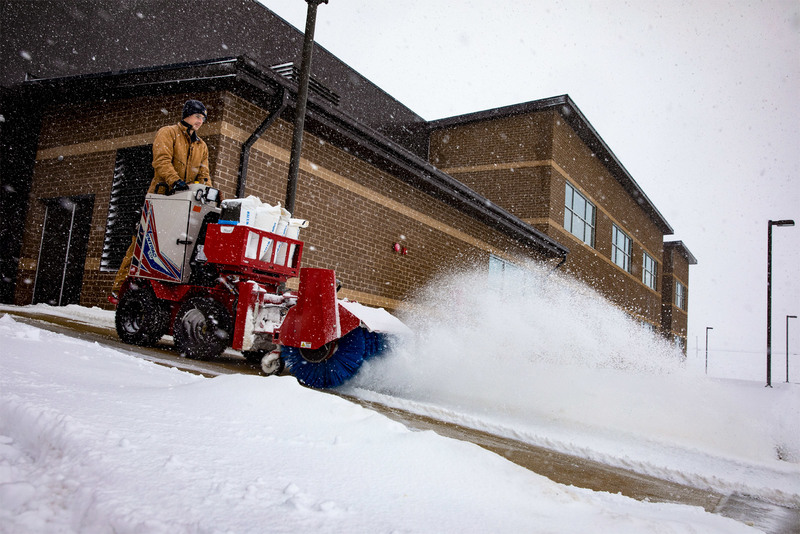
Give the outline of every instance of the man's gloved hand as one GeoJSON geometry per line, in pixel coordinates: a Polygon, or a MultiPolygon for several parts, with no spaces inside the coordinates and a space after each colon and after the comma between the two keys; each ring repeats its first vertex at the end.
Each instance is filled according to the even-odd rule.
{"type": "Polygon", "coordinates": [[[173,192],[189,190],[188,185],[182,180],[180,179],[173,183],[172,190],[173,192]]]}

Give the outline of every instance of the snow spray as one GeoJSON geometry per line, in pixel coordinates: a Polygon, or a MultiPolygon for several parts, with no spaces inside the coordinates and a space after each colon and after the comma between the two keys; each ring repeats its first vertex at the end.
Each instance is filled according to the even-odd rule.
{"type": "Polygon", "coordinates": [[[684,358],[679,348],[611,303],[585,284],[532,263],[526,267],[505,272],[502,280],[492,279],[487,270],[456,273],[422,289],[411,300],[411,310],[400,317],[415,333],[414,341],[399,347],[385,357],[368,362],[352,382],[353,387],[415,400],[486,406],[504,406],[508,409],[526,410],[545,391],[557,389],[560,383],[581,374],[581,379],[602,380],[604,369],[631,374],[663,375],[683,371],[684,358]]]}

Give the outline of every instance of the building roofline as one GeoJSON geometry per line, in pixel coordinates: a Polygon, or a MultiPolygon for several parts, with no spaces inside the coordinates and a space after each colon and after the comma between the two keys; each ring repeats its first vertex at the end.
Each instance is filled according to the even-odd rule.
{"type": "Polygon", "coordinates": [[[655,206],[610,148],[600,136],[568,94],[548,98],[440,119],[428,123],[430,131],[520,115],[551,110],[557,111],[568,124],[575,130],[578,135],[598,156],[599,161],[609,169],[623,187],[637,202],[657,225],[664,235],[671,235],[675,232],[666,219],[655,206]]]}
{"type": "MultiPolygon", "coordinates": [[[[246,93],[260,104],[264,104],[283,87],[290,96],[290,107],[294,108],[297,90],[296,84],[245,56],[239,56],[109,72],[41,79],[30,79],[18,85],[24,90],[52,96],[56,94],[68,101],[104,96],[122,97],[140,94],[155,87],[164,92],[193,90],[197,91],[226,90],[246,93]]],[[[341,111],[328,102],[311,93],[308,102],[306,128],[318,127],[341,136],[362,149],[374,154],[371,163],[379,161],[393,168],[402,170],[402,179],[419,189],[516,239],[523,245],[533,247],[552,257],[567,257],[568,248],[492,202],[399,144],[341,111]]]]}
{"type": "Polygon", "coordinates": [[[676,240],[674,241],[670,241],[664,242],[665,248],[673,248],[681,253],[687,260],[690,265],[697,265],[697,260],[695,257],[681,240],[676,240]]]}

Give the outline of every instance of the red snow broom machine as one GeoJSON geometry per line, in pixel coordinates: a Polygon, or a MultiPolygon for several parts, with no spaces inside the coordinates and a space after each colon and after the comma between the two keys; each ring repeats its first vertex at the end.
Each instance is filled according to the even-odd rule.
{"type": "Polygon", "coordinates": [[[393,340],[411,333],[399,319],[382,309],[337,298],[338,284],[333,269],[300,268],[304,244],[299,239],[299,230],[308,226],[307,220],[293,219],[286,209],[261,203],[256,197],[221,201],[218,189],[192,183],[187,190],[148,194],[142,210],[129,274],[120,291],[115,318],[116,330],[121,340],[129,344],[152,345],[171,333],[176,349],[186,358],[199,359],[215,358],[228,348],[238,351],[249,361],[260,366],[264,374],[282,373],[284,367],[302,383],[313,388],[334,388],[354,376],[364,361],[384,351],[393,340]],[[287,290],[286,281],[299,277],[298,290],[287,290]]]}

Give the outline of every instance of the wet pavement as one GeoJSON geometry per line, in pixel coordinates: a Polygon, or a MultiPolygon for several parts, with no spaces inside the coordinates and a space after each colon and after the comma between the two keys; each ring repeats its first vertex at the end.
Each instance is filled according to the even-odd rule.
{"type": "MultiPolygon", "coordinates": [[[[532,471],[563,484],[612,493],[618,493],[641,501],[679,503],[701,507],[710,512],[734,519],[770,534],[800,534],[800,510],[787,508],[760,501],[757,497],[737,494],[725,495],[647,476],[629,470],[613,467],[579,457],[564,454],[511,439],[350,397],[344,398],[374,410],[417,430],[431,430],[441,435],[474,443],[532,471]]],[[[8,311],[18,320],[45,329],[104,345],[168,367],[173,367],[210,377],[222,374],[259,374],[259,370],[233,351],[228,351],[214,361],[188,360],[175,352],[169,339],[165,338],[157,347],[147,348],[133,346],[122,343],[112,328],[88,324],[62,317],[44,316],[20,310],[0,309],[0,315],[8,311]]]]}

